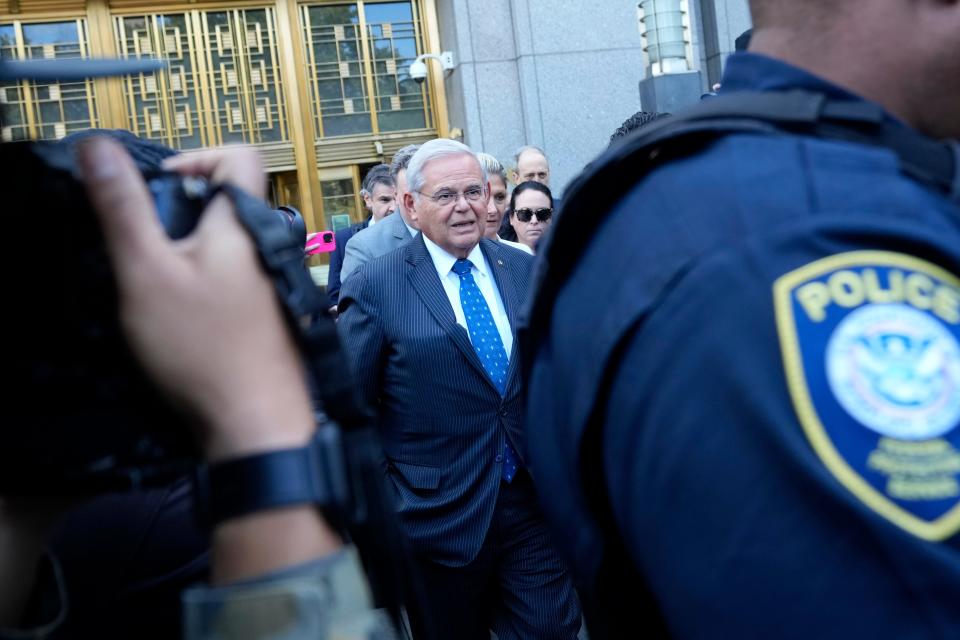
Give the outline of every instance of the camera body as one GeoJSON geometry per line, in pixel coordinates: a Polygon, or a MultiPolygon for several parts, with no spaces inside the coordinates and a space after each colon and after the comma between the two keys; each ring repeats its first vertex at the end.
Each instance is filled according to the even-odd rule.
{"type": "MultiPolygon", "coordinates": [[[[123,144],[147,183],[162,224],[172,238],[184,237],[195,227],[213,192],[203,181],[189,180],[162,170],[162,160],[176,152],[164,146],[138,138],[128,131],[93,130],[70,135],[58,142],[21,142],[0,144],[5,221],[4,289],[10,303],[5,317],[5,354],[10,374],[3,405],[5,413],[0,432],[0,495],[12,498],[84,495],[163,483],[194,469],[199,458],[184,416],[166,400],[142,370],[126,340],[118,312],[118,294],[99,225],[78,176],[74,154],[76,143],[89,136],[108,136],[123,144]],[[57,244],[41,243],[55,234],[57,244]]],[[[20,82],[26,80],[68,82],[91,78],[155,72],[165,67],[163,60],[147,59],[0,60],[0,80],[20,82]]]]}
{"type": "MultiPolygon", "coordinates": [[[[12,387],[7,388],[6,414],[0,434],[0,496],[31,496],[87,494],[159,484],[193,470],[200,457],[184,415],[171,405],[145,374],[128,345],[119,320],[117,291],[100,229],[77,174],[75,146],[89,136],[108,136],[124,145],[144,177],[164,229],[173,240],[190,235],[216,191],[203,179],[185,177],[161,169],[162,160],[176,153],[171,149],[139,138],[126,131],[93,130],[69,136],[58,142],[23,142],[0,144],[0,161],[7,225],[8,250],[4,252],[4,285],[12,305],[6,317],[6,349],[12,364],[12,387]],[[46,246],[37,241],[56,230],[60,245],[46,246]]],[[[291,245],[302,250],[307,237],[303,218],[289,206],[272,212],[264,206],[262,213],[265,226],[282,228],[291,245]]]]}
{"type": "MultiPolygon", "coordinates": [[[[13,366],[0,439],[0,496],[34,496],[95,493],[164,481],[192,469],[199,455],[183,417],[159,392],[143,372],[126,341],[118,315],[118,297],[99,226],[75,171],[74,146],[79,137],[59,142],[7,143],[0,146],[5,211],[8,215],[4,276],[9,301],[5,352],[13,366]],[[53,246],[39,241],[55,230],[60,243],[53,246]]],[[[171,238],[182,238],[194,229],[211,196],[207,185],[159,169],[161,159],[174,152],[122,132],[97,132],[110,135],[128,146],[153,195],[161,222],[171,238]]]]}

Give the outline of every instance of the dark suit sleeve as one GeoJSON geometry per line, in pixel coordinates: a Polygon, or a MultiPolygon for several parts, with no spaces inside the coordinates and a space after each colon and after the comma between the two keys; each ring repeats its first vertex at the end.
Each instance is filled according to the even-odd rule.
{"type": "Polygon", "coordinates": [[[330,306],[334,306],[338,304],[341,282],[340,276],[342,267],[346,243],[353,234],[344,234],[345,229],[335,233],[335,241],[336,245],[334,251],[330,254],[330,258],[328,274],[327,293],[330,301],[330,306]]]}
{"type": "Polygon", "coordinates": [[[358,392],[365,404],[375,409],[377,407],[382,374],[385,362],[387,345],[379,301],[364,269],[359,269],[345,282],[340,299],[340,312],[338,328],[348,359],[351,363],[358,388],[358,392]]]}

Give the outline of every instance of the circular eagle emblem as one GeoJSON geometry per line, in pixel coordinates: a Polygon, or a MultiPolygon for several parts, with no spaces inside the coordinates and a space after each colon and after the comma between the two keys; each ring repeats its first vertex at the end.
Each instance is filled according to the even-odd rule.
{"type": "Polygon", "coordinates": [[[960,420],[960,346],[952,333],[938,320],[926,313],[903,304],[873,304],[854,310],[838,324],[829,339],[826,351],[827,378],[832,391],[841,406],[860,423],[883,436],[904,440],[925,440],[939,437],[953,430],[960,420]]]}

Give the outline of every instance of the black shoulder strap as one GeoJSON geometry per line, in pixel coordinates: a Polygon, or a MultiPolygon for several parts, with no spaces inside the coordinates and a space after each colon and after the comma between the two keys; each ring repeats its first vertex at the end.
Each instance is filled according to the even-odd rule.
{"type": "Polygon", "coordinates": [[[688,155],[727,135],[745,133],[770,135],[784,133],[850,142],[889,149],[897,155],[902,173],[960,202],[960,143],[938,142],[891,120],[878,105],[869,102],[831,99],[821,93],[799,90],[782,92],[736,92],[706,100],[678,114],[655,121],[614,145],[586,168],[567,190],[562,210],[541,250],[542,257],[534,277],[534,295],[527,314],[528,326],[545,326],[539,321],[549,317],[555,295],[576,262],[584,228],[593,228],[649,169],[675,158],[688,155]]]}

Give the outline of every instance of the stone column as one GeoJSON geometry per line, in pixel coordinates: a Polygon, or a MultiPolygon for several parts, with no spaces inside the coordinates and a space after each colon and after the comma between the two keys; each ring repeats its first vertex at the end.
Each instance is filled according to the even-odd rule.
{"type": "Polygon", "coordinates": [[[692,26],[687,2],[683,0],[640,0],[639,5],[638,22],[647,65],[647,75],[639,84],[641,103],[645,111],[671,113],[697,102],[701,98],[703,82],[700,72],[694,68],[692,48],[692,26]]]}
{"type": "Polygon", "coordinates": [[[735,39],[751,27],[748,0],[700,0],[704,39],[703,46],[705,69],[710,86],[721,81],[722,72],[726,59],[735,49],[735,39]]]}

